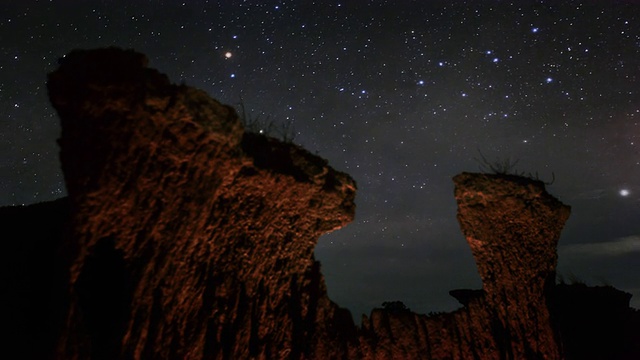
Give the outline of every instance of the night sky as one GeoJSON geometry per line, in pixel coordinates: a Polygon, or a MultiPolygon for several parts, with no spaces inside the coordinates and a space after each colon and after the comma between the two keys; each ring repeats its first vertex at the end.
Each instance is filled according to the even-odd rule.
{"type": "Polygon", "coordinates": [[[640,6],[628,1],[160,1],[55,1],[7,0],[0,4],[0,205],[28,204],[55,199],[66,195],[55,142],[60,133],[59,120],[46,95],[46,74],[56,68],[58,59],[72,49],[119,46],[147,54],[151,66],[168,75],[172,81],[203,89],[221,102],[236,106],[241,100],[252,117],[294,126],[296,143],[329,160],[332,167],[350,174],[358,183],[356,220],[345,228],[320,238],[316,249],[332,300],[360,315],[387,300],[400,300],[417,312],[450,311],[459,305],[448,293],[449,289],[481,287],[472,255],[457,224],[452,176],[464,171],[478,171],[479,150],[488,160],[519,160],[515,169],[555,181],[547,190],[573,209],[560,241],[558,272],[568,281],[583,281],[591,285],[609,284],[633,294],[632,305],[640,308],[640,6]]]}

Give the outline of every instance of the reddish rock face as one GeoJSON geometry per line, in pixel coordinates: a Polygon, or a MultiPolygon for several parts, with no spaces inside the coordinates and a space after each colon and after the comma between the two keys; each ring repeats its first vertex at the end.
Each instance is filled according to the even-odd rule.
{"type": "Polygon", "coordinates": [[[58,350],[58,358],[253,358],[298,358],[304,354],[343,353],[349,336],[340,336],[340,345],[333,342],[343,329],[356,330],[348,313],[328,300],[313,250],[318,237],[353,220],[356,183],[347,175],[330,169],[325,161],[296,146],[245,133],[234,110],[208,97],[204,92],[187,87],[171,85],[165,76],[147,68],[144,56],[130,51],[104,49],[73,52],[61,60],[60,69],[49,76],[50,99],[62,118],[61,159],[69,194],[72,216],[68,247],[69,306],[58,350]]]}
{"type": "Polygon", "coordinates": [[[560,233],[570,213],[570,208],[547,193],[542,182],[515,176],[462,173],[454,178],[456,200],[458,204],[458,220],[476,261],[485,292],[485,298],[493,319],[492,328],[500,345],[517,358],[558,358],[559,354],[547,307],[547,292],[554,283],[557,258],[556,248],[560,233]]]}
{"type": "Polygon", "coordinates": [[[363,329],[366,347],[364,353],[370,358],[479,359],[557,359],[562,358],[547,305],[547,292],[555,280],[556,247],[560,232],[571,210],[547,193],[542,182],[515,176],[464,173],[454,177],[455,195],[458,205],[458,219],[475,258],[483,283],[483,291],[459,290],[450,292],[465,306],[455,312],[429,317],[408,312],[374,310],[370,319],[364,319],[363,329]]]}
{"type": "Polygon", "coordinates": [[[485,290],[453,292],[465,306],[456,312],[428,317],[402,309],[375,309],[358,329],[347,310],[340,308],[328,298],[318,262],[313,259],[313,249],[320,235],[344,226],[354,218],[355,182],[347,175],[331,169],[325,161],[292,144],[245,132],[234,110],[195,89],[170,84],[165,76],[147,67],[143,54],[115,49],[71,52],[49,78],[50,97],[62,120],[61,159],[69,194],[70,218],[63,246],[66,292],[64,316],[55,358],[199,359],[252,358],[478,359],[559,358],[558,346],[551,327],[544,292],[554,275],[556,259],[555,245],[570,210],[545,192],[542,183],[517,177],[463,174],[454,178],[459,209],[458,218],[478,264],[485,290]]]}

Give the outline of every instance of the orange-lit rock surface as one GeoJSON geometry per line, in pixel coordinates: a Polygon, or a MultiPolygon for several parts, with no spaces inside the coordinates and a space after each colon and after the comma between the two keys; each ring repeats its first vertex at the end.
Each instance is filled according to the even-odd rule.
{"type": "Polygon", "coordinates": [[[371,358],[479,359],[560,359],[561,355],[547,305],[547,292],[555,279],[556,247],[561,230],[571,210],[547,193],[542,182],[515,176],[464,173],[454,177],[456,200],[458,204],[458,220],[474,255],[483,283],[483,291],[458,290],[450,292],[465,306],[455,312],[429,317],[408,312],[374,310],[370,319],[365,319],[363,326],[364,337],[372,347],[364,349],[371,358]]]}
{"type": "MultiPolygon", "coordinates": [[[[356,184],[348,175],[333,170],[326,161],[292,144],[245,132],[234,110],[216,101],[200,90],[171,84],[166,76],[146,67],[145,56],[116,48],[73,52],[61,60],[60,68],[49,76],[49,96],[61,119],[60,153],[69,199],[32,208],[37,217],[55,211],[57,215],[33,231],[34,242],[10,248],[16,259],[8,262],[13,269],[34,258],[31,270],[16,276],[15,287],[28,301],[10,298],[16,311],[7,326],[15,326],[13,341],[28,358],[87,359],[498,359],[558,359],[562,354],[546,302],[555,272],[556,243],[570,209],[546,193],[542,183],[518,177],[462,173],[454,178],[459,222],[475,256],[483,282],[483,290],[451,291],[464,306],[453,313],[425,316],[401,308],[375,309],[357,328],[348,312],[328,299],[319,264],[312,254],[319,235],[342,227],[353,219],[356,184]],[[45,290],[26,289],[21,282],[33,283],[45,290]],[[39,331],[29,331],[41,322],[48,324],[39,331]],[[41,302],[48,305],[32,313],[41,302]]],[[[7,226],[30,218],[26,209],[0,209],[7,226]]]]}
{"type": "Polygon", "coordinates": [[[508,358],[529,358],[552,359],[560,356],[547,305],[547,293],[555,283],[557,256],[556,249],[561,230],[570,213],[570,208],[547,193],[543,182],[515,176],[464,173],[454,177],[455,195],[458,206],[458,220],[475,259],[483,284],[485,299],[492,321],[489,325],[502,352],[508,358]]]}
{"type": "Polygon", "coordinates": [[[69,304],[57,351],[59,359],[88,358],[187,359],[210,358],[297,358],[304,355],[346,354],[346,347],[354,329],[349,313],[327,300],[319,267],[312,254],[318,236],[341,227],[353,219],[356,183],[347,175],[330,169],[324,160],[296,146],[245,133],[235,111],[193,88],[171,85],[166,76],[146,67],[146,57],[131,51],[104,49],[73,52],[61,60],[60,68],[49,76],[48,93],[62,121],[61,162],[67,184],[72,217],[67,247],[69,304]]]}

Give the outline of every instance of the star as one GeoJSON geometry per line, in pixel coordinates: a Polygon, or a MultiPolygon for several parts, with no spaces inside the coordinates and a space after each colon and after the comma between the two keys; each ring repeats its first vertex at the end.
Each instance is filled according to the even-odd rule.
{"type": "MultiPolygon", "coordinates": [[[[0,57],[0,106],[7,121],[0,121],[0,137],[6,176],[0,178],[0,206],[45,201],[65,195],[55,139],[60,131],[58,118],[43,95],[43,69],[54,69],[56,60],[72,48],[98,47],[107,43],[144,52],[150,58],[150,67],[169,73],[172,80],[184,79],[187,85],[201,88],[218,100],[233,106],[242,97],[253,111],[280,124],[295,118],[296,141],[360,182],[356,222],[319,240],[318,260],[323,262],[329,289],[340,305],[352,309],[356,316],[371,309],[363,303],[388,300],[385,292],[411,293],[413,301],[426,304],[419,312],[459,306],[448,295],[451,286],[458,286],[455,276],[464,265],[457,252],[449,251],[435,269],[420,261],[411,266],[411,273],[429,277],[436,270],[442,278],[418,288],[401,276],[390,282],[387,277],[399,269],[381,267],[371,271],[366,253],[384,259],[388,243],[374,223],[389,227],[384,233],[412,248],[404,262],[426,257],[451,244],[467,254],[468,248],[451,213],[450,177],[458,172],[478,170],[474,158],[478,147],[491,158],[521,157],[519,172],[554,170],[558,180],[548,191],[580,200],[584,188],[608,189],[609,196],[627,203],[637,196],[627,179],[640,177],[637,71],[640,25],[635,14],[608,2],[577,7],[578,2],[546,2],[478,2],[473,32],[451,30],[451,24],[468,23],[466,6],[450,2],[445,9],[430,1],[358,2],[357,6],[311,2],[303,6],[291,6],[279,1],[268,5],[229,1],[189,2],[129,2],[125,12],[99,1],[89,7],[66,8],[57,1],[16,1],[0,15],[0,33],[14,34],[0,57]],[[353,295],[349,284],[365,283],[370,274],[382,275],[368,295],[353,295]],[[350,273],[340,272],[331,267],[341,262],[343,246],[353,254],[350,273]],[[414,184],[423,190],[411,197],[408,189],[414,184]],[[376,175],[381,171],[393,174],[394,178],[376,175]],[[58,33],[65,43],[51,40],[58,33]],[[599,171],[612,176],[600,180],[599,171]]],[[[615,215],[599,221],[607,196],[586,203],[567,201],[581,216],[572,217],[573,227],[594,234],[640,234],[640,222],[627,220],[640,216],[640,207],[609,209],[615,215]]],[[[571,271],[587,278],[605,272],[602,258],[593,263],[563,259],[558,272],[571,271]]],[[[632,304],[640,308],[640,289],[627,281],[624,290],[633,292],[632,304]]],[[[632,269],[623,277],[610,276],[612,283],[640,277],[640,270],[632,269]]],[[[569,231],[562,243],[567,244],[585,241],[569,231]]],[[[471,278],[477,272],[472,265],[465,270],[471,278]]]]}

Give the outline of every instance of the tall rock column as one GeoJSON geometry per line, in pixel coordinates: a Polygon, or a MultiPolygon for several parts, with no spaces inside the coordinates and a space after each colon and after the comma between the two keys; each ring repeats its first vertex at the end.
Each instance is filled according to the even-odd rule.
{"type": "Polygon", "coordinates": [[[546,301],[546,291],[554,282],[557,259],[556,246],[562,229],[571,209],[546,192],[543,182],[518,176],[463,173],[454,177],[456,200],[458,204],[458,220],[476,261],[483,284],[487,304],[492,314],[491,330],[505,358],[548,359],[560,358],[559,348],[554,334],[546,301]]]}

